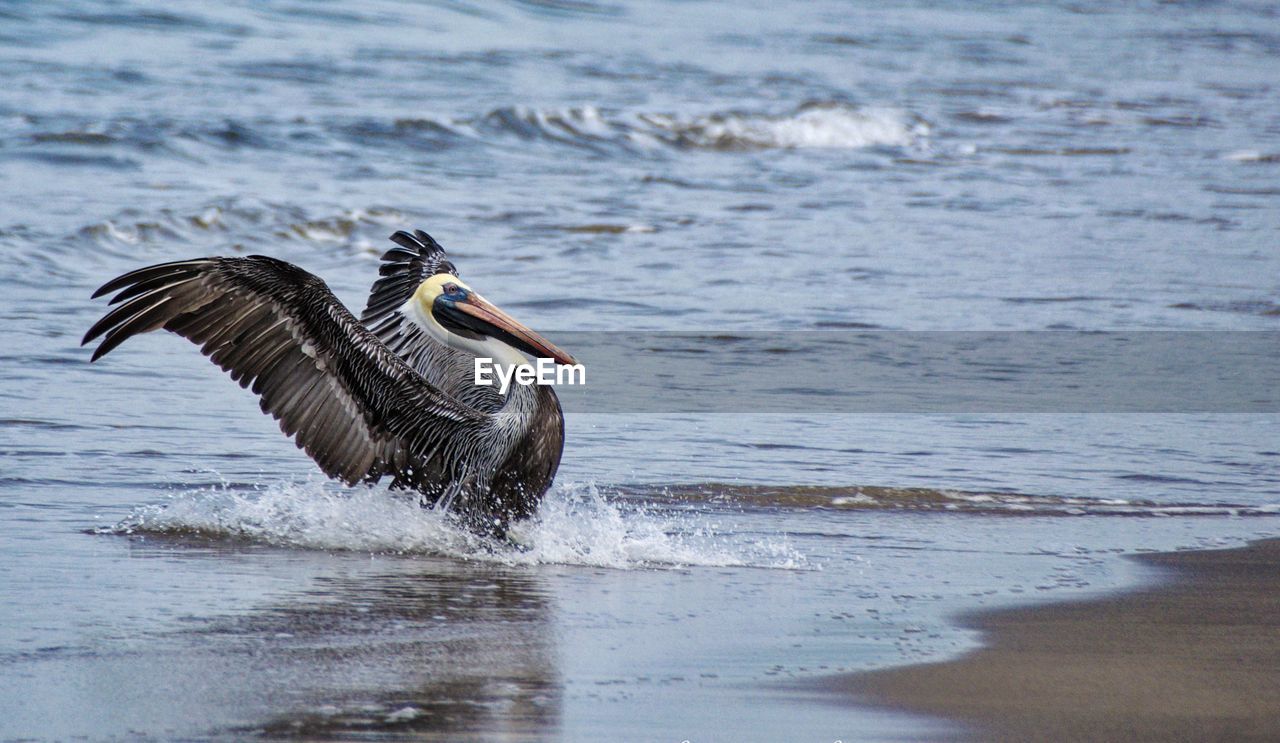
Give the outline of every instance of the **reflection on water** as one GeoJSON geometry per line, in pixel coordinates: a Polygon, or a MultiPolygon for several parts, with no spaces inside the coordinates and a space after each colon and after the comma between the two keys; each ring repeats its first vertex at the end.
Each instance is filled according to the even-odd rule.
{"type": "MultiPolygon", "coordinates": [[[[443,559],[336,561],[304,580],[285,578],[286,591],[273,592],[241,610],[197,616],[178,614],[174,625],[127,637],[105,637],[87,646],[40,648],[30,655],[4,658],[9,670],[42,691],[39,701],[21,710],[10,709],[9,730],[32,729],[40,714],[56,708],[55,722],[39,725],[43,733],[57,737],[119,735],[132,730],[164,730],[182,737],[199,734],[234,738],[252,734],[323,737],[391,733],[443,740],[499,732],[525,736],[558,728],[563,684],[556,666],[554,603],[536,575],[516,569],[465,564],[443,559]],[[88,683],[99,703],[81,704],[88,683]]],[[[144,568],[163,582],[170,570],[163,563],[196,559],[255,564],[280,558],[278,552],[201,539],[153,537],[131,541],[130,560],[153,564],[144,568]]]]}
{"type": "Polygon", "coordinates": [[[444,560],[417,564],[412,574],[369,575],[354,579],[319,579],[297,601],[264,608],[246,616],[217,621],[190,632],[192,644],[219,646],[219,655],[242,655],[247,663],[268,665],[272,684],[287,683],[293,704],[277,706],[265,719],[237,732],[292,736],[341,736],[376,733],[412,734],[415,739],[457,740],[463,737],[528,736],[558,729],[562,683],[555,665],[553,606],[534,575],[464,568],[444,560]]]}

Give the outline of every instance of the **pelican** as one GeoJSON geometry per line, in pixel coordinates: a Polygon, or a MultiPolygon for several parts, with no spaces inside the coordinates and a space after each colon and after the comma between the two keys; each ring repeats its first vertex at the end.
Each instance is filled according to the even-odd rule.
{"type": "Polygon", "coordinates": [[[396,246],[385,253],[361,320],[357,320],[320,278],[288,262],[265,256],[197,258],[149,266],[118,276],[97,289],[93,299],[115,291],[113,309],[87,331],[81,345],[103,338],[90,359],[96,361],[130,337],[161,328],[189,339],[237,382],[260,396],[260,406],[330,477],[351,485],[392,476],[391,487],[420,492],[424,504],[449,510],[479,533],[503,538],[510,523],[532,515],[556,474],[563,447],[563,414],[551,386],[514,384],[507,392],[474,383],[474,358],[485,357],[503,364],[528,363],[523,353],[574,366],[575,359],[491,304],[458,277],[442,246],[424,231],[391,235],[396,246]]]}

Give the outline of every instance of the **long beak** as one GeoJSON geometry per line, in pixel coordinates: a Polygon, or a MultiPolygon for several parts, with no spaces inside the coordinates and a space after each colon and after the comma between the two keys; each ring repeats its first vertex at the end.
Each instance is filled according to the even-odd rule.
{"type": "Polygon", "coordinates": [[[454,309],[468,316],[483,326],[485,333],[538,358],[551,358],[560,364],[573,365],[577,363],[574,358],[475,293],[471,293],[466,299],[453,304],[454,309]]]}

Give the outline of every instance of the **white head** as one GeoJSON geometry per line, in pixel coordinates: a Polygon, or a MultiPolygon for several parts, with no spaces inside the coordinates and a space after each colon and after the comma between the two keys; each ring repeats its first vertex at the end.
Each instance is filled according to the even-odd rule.
{"type": "Polygon", "coordinates": [[[455,276],[448,273],[438,273],[422,282],[403,308],[405,315],[432,337],[448,347],[504,363],[526,363],[522,352],[537,357],[550,358],[561,364],[577,364],[573,358],[490,303],[455,276]]]}

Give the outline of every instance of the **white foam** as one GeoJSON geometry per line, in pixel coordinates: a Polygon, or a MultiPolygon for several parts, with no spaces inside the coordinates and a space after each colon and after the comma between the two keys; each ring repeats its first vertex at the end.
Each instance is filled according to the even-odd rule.
{"type": "Polygon", "coordinates": [[[1244,163],[1273,162],[1280,159],[1280,155],[1272,153],[1266,153],[1256,150],[1240,150],[1224,154],[1222,158],[1229,161],[1244,163]]]}
{"type": "Polygon", "coordinates": [[[859,107],[833,102],[805,104],[789,114],[776,115],[736,112],[716,112],[698,116],[680,116],[660,113],[619,111],[605,112],[593,106],[547,109],[536,109],[519,106],[496,109],[478,118],[441,120],[438,125],[460,135],[483,140],[488,132],[510,132],[526,138],[534,133],[552,140],[595,145],[610,142],[646,148],[666,146],[723,150],[786,149],[816,148],[851,149],[879,146],[922,147],[931,130],[926,122],[904,110],[885,107],[859,107]]]}
{"type": "Polygon", "coordinates": [[[929,133],[928,125],[901,110],[889,108],[860,108],[844,105],[828,104],[804,107],[792,114],[777,116],[734,114],[720,114],[692,120],[683,120],[666,117],[647,117],[649,123],[678,135],[683,144],[719,149],[810,148],[851,149],[879,146],[909,147],[919,145],[929,133]]]}
{"type": "Polygon", "coordinates": [[[741,566],[792,569],[806,569],[808,562],[783,539],[747,539],[705,514],[686,512],[659,512],[605,497],[594,485],[566,485],[549,492],[535,518],[512,527],[510,538],[521,547],[496,544],[470,533],[443,512],[420,507],[415,498],[377,487],[342,489],[327,483],[307,481],[271,485],[249,491],[218,487],[182,492],[159,504],[139,508],[110,530],[117,533],[201,534],[298,548],[408,554],[427,554],[508,564],[563,564],[618,568],[709,566],[741,566]]]}
{"type": "Polygon", "coordinates": [[[596,106],[587,105],[577,108],[559,109],[550,113],[539,111],[534,118],[544,130],[565,129],[572,133],[601,138],[609,138],[616,135],[615,129],[596,106]]]}
{"type": "Polygon", "coordinates": [[[873,505],[878,504],[877,500],[860,492],[856,492],[850,496],[841,496],[833,497],[830,502],[832,506],[865,505],[873,505]]]}

